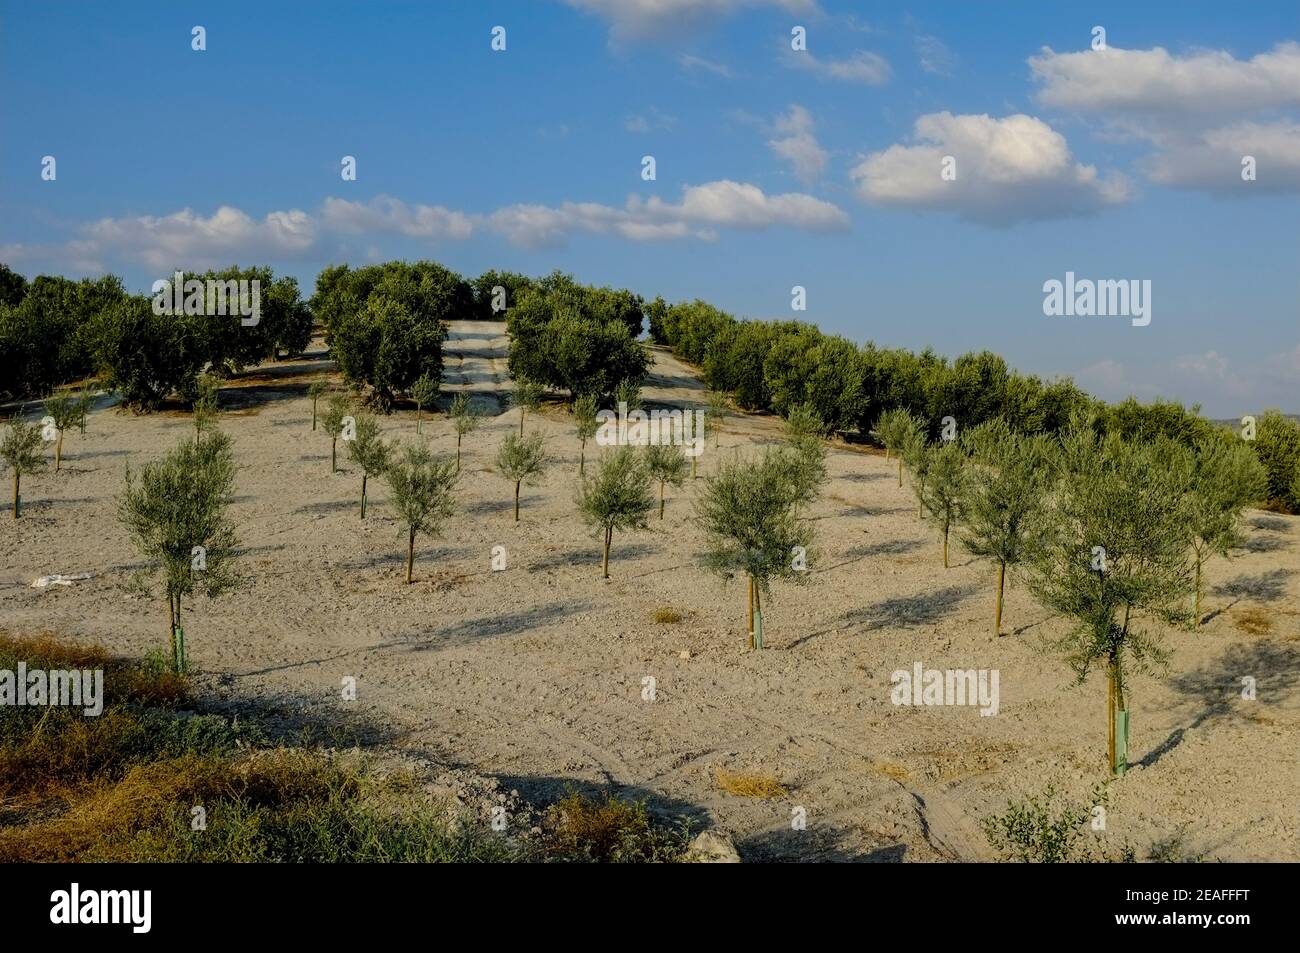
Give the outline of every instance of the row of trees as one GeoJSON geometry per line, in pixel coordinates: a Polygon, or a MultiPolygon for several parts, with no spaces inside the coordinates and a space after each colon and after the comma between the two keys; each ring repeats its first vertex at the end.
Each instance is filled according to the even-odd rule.
{"type": "Polygon", "coordinates": [[[105,387],[118,391],[129,406],[137,410],[152,410],[173,393],[190,402],[196,395],[196,376],[204,370],[221,377],[277,355],[300,353],[311,337],[312,317],[293,277],[275,278],[270,268],[233,268],[185,276],[200,281],[260,281],[259,321],[246,326],[237,312],[224,315],[155,314],[150,296],[128,294],[116,276],[74,281],[56,276],[39,276],[30,283],[0,264],[0,396],[15,398],[43,397],[62,384],[99,374],[105,387]]]}
{"type": "MultiPolygon", "coordinates": [[[[1168,436],[1189,449],[1223,429],[1201,416],[1198,407],[1158,400],[1144,405],[1132,398],[1110,406],[1087,395],[1068,379],[1047,381],[1010,370],[1002,358],[987,351],[962,355],[951,362],[928,349],[918,353],[855,343],[798,321],[742,321],[700,300],[670,305],[657,298],[646,306],[650,336],[702,370],[709,387],[731,393],[742,408],[788,414],[793,407],[809,403],[833,430],[866,432],[885,410],[904,410],[923,422],[929,438],[938,438],[944,417],[951,417],[969,428],[996,417],[1021,434],[1061,433],[1080,417],[1090,418],[1094,431],[1136,441],[1168,436]]],[[[1252,447],[1268,472],[1267,499],[1292,512],[1300,512],[1300,498],[1293,489],[1300,460],[1300,424],[1272,410],[1259,417],[1252,447]]]]}

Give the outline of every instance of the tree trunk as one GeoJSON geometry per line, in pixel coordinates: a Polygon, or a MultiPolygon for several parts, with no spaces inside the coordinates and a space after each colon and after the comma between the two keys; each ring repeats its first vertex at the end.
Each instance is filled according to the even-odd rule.
{"type": "Polygon", "coordinates": [[[331,466],[331,472],[332,474],[337,471],[336,462],[337,436],[332,439],[331,466]]]}
{"type": "Polygon", "coordinates": [[[1107,673],[1108,695],[1108,761],[1112,775],[1116,770],[1117,751],[1116,746],[1116,724],[1115,709],[1116,691],[1114,663],[1112,659],[1108,664],[1107,673]]]}
{"type": "Polygon", "coordinates": [[[949,529],[948,525],[945,525],[943,535],[943,565],[945,569],[949,567],[949,529]]]}
{"type": "Polygon", "coordinates": [[[56,474],[61,468],[61,453],[64,435],[64,431],[61,427],[58,431],[58,435],[56,443],[56,474]]]}
{"type": "Polygon", "coordinates": [[[414,544],[415,538],[415,527],[409,527],[408,544],[408,550],[406,568],[406,583],[409,585],[412,581],[414,544]]]}
{"type": "Polygon", "coordinates": [[[1201,623],[1202,568],[1202,561],[1198,555],[1195,562],[1195,591],[1194,614],[1194,626],[1199,627],[1201,623]]]}
{"type": "Polygon", "coordinates": [[[177,624],[175,598],[171,592],[167,592],[167,596],[169,612],[169,644],[173,662],[173,670],[178,669],[179,665],[177,641],[176,640],[176,628],[177,624]]]}
{"type": "Polygon", "coordinates": [[[521,407],[520,428],[519,432],[521,437],[524,435],[524,427],[525,411],[523,407],[521,407]]]}
{"type": "Polygon", "coordinates": [[[754,633],[754,578],[750,576],[748,582],[748,630],[749,644],[750,648],[755,648],[754,633]]]}
{"type": "Polygon", "coordinates": [[[901,455],[898,459],[898,486],[900,489],[903,485],[903,461],[901,455]]]}
{"type": "Polygon", "coordinates": [[[663,480],[661,480],[660,491],[660,498],[659,517],[662,522],[664,515],[664,507],[665,503],[664,498],[664,492],[665,484],[663,480]]]}
{"type": "Polygon", "coordinates": [[[761,595],[761,590],[755,585],[755,612],[754,635],[754,642],[756,650],[762,650],[764,646],[761,595]]]}
{"type": "Polygon", "coordinates": [[[313,398],[313,406],[312,429],[313,433],[317,430],[317,400],[313,398]]]}
{"type": "Polygon", "coordinates": [[[612,527],[605,527],[602,570],[603,578],[607,579],[610,578],[608,569],[609,557],[609,553],[612,541],[612,527]]]}
{"type": "Polygon", "coordinates": [[[458,474],[460,471],[461,445],[462,435],[458,430],[457,439],[456,470],[458,474]]]}
{"type": "Polygon", "coordinates": [[[365,519],[366,513],[367,491],[367,484],[368,474],[363,470],[363,477],[361,497],[361,519],[365,519]]]}
{"type": "Polygon", "coordinates": [[[417,402],[417,434],[422,434],[422,411],[421,407],[417,402]]]}
{"type": "Polygon", "coordinates": [[[520,481],[517,481],[515,486],[514,503],[514,512],[515,522],[519,522],[519,505],[520,485],[520,481]]]}
{"type": "Polygon", "coordinates": [[[1006,565],[1005,561],[999,560],[999,566],[996,601],[995,620],[995,635],[1001,636],[1001,623],[1003,604],[1003,599],[1006,565]]]}
{"type": "Polygon", "coordinates": [[[20,474],[15,469],[13,480],[13,519],[18,519],[20,515],[20,474]]]}
{"type": "Polygon", "coordinates": [[[580,477],[585,475],[585,443],[586,439],[584,436],[581,441],[580,456],[580,477]]]}

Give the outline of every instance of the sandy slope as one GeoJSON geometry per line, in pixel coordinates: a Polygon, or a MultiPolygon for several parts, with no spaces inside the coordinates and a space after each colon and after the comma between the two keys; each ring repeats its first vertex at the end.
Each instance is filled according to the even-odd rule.
{"type": "MultiPolygon", "coordinates": [[[[977,819],[1052,781],[1080,797],[1105,769],[1105,686],[1098,678],[1076,688],[1067,667],[1035,646],[1062,628],[1015,585],[1005,615],[1009,637],[991,637],[992,571],[961,554],[943,571],[935,534],[916,520],[911,493],[897,487],[892,461],[840,447],[829,456],[830,482],[814,511],[819,551],[805,585],[778,587],[768,607],[768,652],[746,651],[743,586],[724,586],[695,565],[702,541],[691,520],[691,488],[670,494],[666,520],[648,532],[615,537],[611,582],[601,581],[598,541],[575,518],[577,443],[558,405],[529,420],[546,433],[556,462],[541,486],[524,491],[522,524],[511,522],[511,487],[490,469],[497,444],[519,419],[507,410],[467,438],[459,510],[443,540],[421,540],[414,586],[402,586],[403,534],[377,485],[367,521],[358,519],[359,473],[328,474],[329,438],[312,432],[302,373],[322,366],[316,357],[252,372],[223,391],[223,426],[233,437],[240,467],[233,511],[245,550],[246,583],[224,599],[191,605],[186,628],[191,654],[217,692],[253,695],[311,714],[347,713],[392,726],[398,743],[416,752],[495,775],[529,795],[547,796],[570,784],[607,783],[732,830],[745,856],[906,860],[986,857],[977,819]],[[1001,711],[989,718],[970,708],[900,708],[890,704],[890,673],[919,661],[928,667],[1000,670],[1001,711]],[[724,793],[713,783],[713,768],[774,773],[790,790],[787,798],[754,801],[724,793]],[[352,706],[338,698],[341,677],[358,678],[360,699],[352,706]],[[654,624],[651,613],[663,606],[685,613],[681,625],[654,624]],[[488,571],[494,545],[507,547],[509,570],[488,571]],[[807,830],[791,830],[794,807],[807,810],[807,830]],[[643,677],[656,679],[656,701],[642,700],[643,677]]],[[[1198,633],[1171,631],[1172,677],[1135,679],[1132,688],[1134,770],[1114,788],[1107,836],[1139,847],[1176,837],[1189,849],[1231,859],[1300,859],[1296,794],[1300,786],[1300,520],[1254,513],[1250,544],[1236,559],[1209,567],[1208,624],[1198,633]],[[1253,636],[1237,628],[1246,610],[1263,610],[1273,629],[1253,636]],[[1240,700],[1240,679],[1257,678],[1258,701],[1240,700]]],[[[65,447],[65,471],[31,479],[24,520],[0,519],[0,628],[53,630],[139,653],[165,639],[164,601],[134,596],[126,586],[139,561],[113,515],[125,464],[141,465],[192,431],[185,415],[136,417],[103,409],[65,447]],[[68,589],[30,590],[38,574],[94,570],[96,578],[68,589]]],[[[448,345],[447,390],[469,389],[483,409],[497,412],[506,375],[501,324],[457,324],[448,345]]],[[[702,396],[691,370],[657,348],[648,398],[678,405],[702,396]]],[[[720,452],[730,454],[776,434],[773,419],[748,417],[729,422],[720,452]]],[[[442,417],[424,427],[435,450],[453,451],[456,437],[442,417]]],[[[413,414],[401,412],[384,421],[388,435],[414,440],[413,414]]],[[[711,472],[717,453],[710,447],[700,472],[711,472]]]]}

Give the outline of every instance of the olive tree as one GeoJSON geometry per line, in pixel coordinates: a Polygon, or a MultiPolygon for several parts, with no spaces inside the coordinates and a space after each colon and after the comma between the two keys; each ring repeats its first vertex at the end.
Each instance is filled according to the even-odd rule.
{"type": "Polygon", "coordinates": [[[55,471],[59,472],[61,468],[61,456],[65,431],[76,423],[84,413],[80,399],[66,392],[59,392],[44,400],[43,407],[45,414],[52,422],[57,432],[55,444],[55,471]]]}
{"type": "Polygon", "coordinates": [[[318,402],[321,396],[325,394],[328,388],[327,381],[320,379],[316,379],[309,384],[307,390],[307,394],[312,403],[312,431],[317,430],[318,406],[318,402]]]}
{"type": "Polygon", "coordinates": [[[346,419],[350,414],[353,408],[350,400],[344,394],[333,394],[328,400],[325,412],[321,421],[323,429],[332,439],[331,458],[331,474],[337,472],[337,442],[344,429],[346,419]]]}
{"type": "Polygon", "coordinates": [[[21,516],[21,476],[42,471],[47,466],[42,451],[42,433],[40,427],[15,418],[9,424],[4,437],[0,442],[0,457],[13,472],[13,520],[21,516]]]}
{"type": "Polygon", "coordinates": [[[624,445],[602,456],[593,478],[583,478],[576,503],[585,523],[603,533],[602,577],[609,579],[609,556],[614,530],[646,529],[648,513],[653,506],[650,484],[651,473],[635,447],[624,445]]]}
{"type": "Polygon", "coordinates": [[[1189,525],[1194,568],[1194,625],[1199,626],[1201,621],[1202,573],[1205,562],[1215,555],[1227,556],[1231,550],[1244,542],[1241,526],[1243,511],[1249,505],[1263,498],[1267,491],[1267,472],[1252,449],[1230,437],[1201,438],[1194,447],[1191,481],[1187,498],[1189,525]]]}
{"type": "Polygon", "coordinates": [[[923,518],[925,512],[924,499],[930,468],[933,462],[930,445],[923,429],[909,434],[902,448],[902,459],[906,464],[911,476],[913,492],[917,499],[917,519],[923,518]]]}
{"type": "Polygon", "coordinates": [[[541,398],[543,393],[542,385],[527,378],[516,377],[509,395],[510,405],[520,410],[520,437],[524,432],[524,424],[526,411],[537,411],[540,407],[541,398]]]}
{"type": "Polygon", "coordinates": [[[350,440],[346,440],[349,457],[362,469],[360,517],[365,520],[367,508],[367,485],[369,477],[382,475],[388,463],[391,447],[382,439],[378,420],[373,414],[364,413],[356,415],[354,431],[350,440]]]}
{"type": "Polygon", "coordinates": [[[499,449],[496,460],[496,465],[501,474],[514,483],[514,521],[519,522],[519,506],[520,488],[522,484],[536,485],[545,469],[546,460],[542,433],[535,432],[526,436],[522,436],[511,433],[506,436],[499,449]]]}
{"type": "Polygon", "coordinates": [[[458,477],[453,461],[436,459],[426,446],[402,445],[385,470],[392,503],[408,530],[408,548],[406,566],[406,584],[412,583],[415,538],[421,532],[437,536],[454,509],[453,493],[458,477]]]}
{"type": "Polygon", "coordinates": [[[920,493],[921,502],[926,516],[943,532],[942,556],[944,569],[949,568],[949,540],[952,527],[963,518],[967,490],[966,453],[956,440],[944,442],[925,451],[929,458],[926,483],[920,493]]]}
{"type": "Polygon", "coordinates": [[[924,423],[904,408],[899,407],[884,411],[878,419],[873,429],[886,448],[886,460],[892,452],[898,459],[898,486],[902,487],[903,479],[904,452],[909,443],[917,439],[924,430],[924,423]]]}
{"type": "Polygon", "coordinates": [[[580,455],[580,476],[585,475],[585,447],[588,440],[594,437],[598,429],[597,415],[598,411],[598,402],[596,396],[592,394],[582,394],[575,399],[573,410],[577,434],[581,442],[580,455]]]}
{"type": "Polygon", "coordinates": [[[192,409],[196,443],[201,439],[202,435],[215,429],[218,410],[219,380],[214,376],[206,373],[198,376],[196,383],[196,390],[192,405],[192,409]]]}
{"type": "Polygon", "coordinates": [[[137,481],[127,469],[125,489],[119,501],[118,514],[137,549],[151,565],[145,574],[160,573],[168,601],[173,665],[178,672],[186,669],[181,599],[197,590],[215,598],[235,583],[231,565],[237,541],[227,511],[232,497],[235,468],[229,436],[217,431],[199,443],[183,442],[160,460],[143,466],[137,481]]]}
{"type": "Polygon", "coordinates": [[[463,392],[457,394],[452,403],[449,412],[457,437],[456,464],[456,473],[460,472],[461,452],[461,446],[463,437],[477,428],[481,422],[481,416],[472,406],[469,395],[463,392]]]}
{"type": "Polygon", "coordinates": [[[1105,669],[1108,687],[1108,752],[1111,771],[1118,774],[1126,769],[1128,728],[1127,681],[1131,671],[1161,671],[1167,659],[1157,634],[1138,625],[1139,615],[1166,621],[1185,616],[1185,599],[1193,587],[1187,563],[1189,529],[1185,492],[1190,477],[1185,451],[1168,437],[1138,443],[1125,441],[1115,434],[1100,439],[1089,427],[1076,427],[1064,435],[1052,477],[1051,492],[1033,528],[1030,564],[1030,588],[1045,606],[1075,623],[1058,644],[1081,685],[1095,667],[1105,669]]]}
{"type": "Polygon", "coordinates": [[[971,454],[964,508],[965,524],[960,543],[974,556],[995,562],[997,569],[994,633],[1000,636],[1006,576],[1009,567],[1015,570],[1025,558],[1029,540],[1029,528],[1042,500],[1048,464],[1048,445],[1044,437],[1029,437],[1013,431],[1001,417],[968,430],[963,440],[971,454]]]}
{"type": "Polygon", "coordinates": [[[798,502],[806,504],[816,499],[826,479],[826,448],[824,440],[825,424],[810,403],[791,406],[786,420],[783,434],[786,448],[789,452],[777,458],[785,462],[787,479],[798,502]]]}
{"type": "Polygon", "coordinates": [[[756,459],[738,459],[721,465],[717,474],[706,479],[704,490],[696,502],[696,516],[707,540],[703,562],[706,567],[726,579],[743,574],[749,581],[749,630],[752,647],[763,648],[762,597],[775,579],[802,579],[796,554],[806,552],[812,541],[812,524],[800,518],[801,498],[791,490],[787,449],[768,449],[756,459]]]}
{"type": "Polygon", "coordinates": [[[678,488],[682,487],[688,475],[689,467],[684,453],[681,447],[670,444],[652,444],[645,448],[645,465],[651,477],[659,482],[659,518],[662,522],[664,517],[666,484],[678,488]]]}
{"type": "Polygon", "coordinates": [[[436,378],[429,375],[423,375],[415,381],[411,388],[411,397],[415,401],[417,409],[417,433],[422,433],[422,413],[424,408],[434,406],[440,390],[440,381],[436,378]]]}

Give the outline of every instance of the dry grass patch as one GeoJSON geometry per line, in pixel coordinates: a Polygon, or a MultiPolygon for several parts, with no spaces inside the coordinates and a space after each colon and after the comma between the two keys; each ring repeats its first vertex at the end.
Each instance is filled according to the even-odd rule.
{"type": "Polygon", "coordinates": [[[682,612],[674,608],[668,607],[662,607],[655,610],[652,615],[653,621],[657,624],[678,624],[684,621],[685,616],[682,612]]]}
{"type": "Polygon", "coordinates": [[[901,783],[910,780],[911,774],[908,768],[903,765],[893,762],[873,762],[870,767],[875,771],[891,779],[901,783]]]}
{"type": "Polygon", "coordinates": [[[1253,635],[1266,635],[1272,630],[1272,619],[1263,609],[1252,608],[1233,612],[1233,625],[1240,631],[1253,635]]]}
{"type": "Polygon", "coordinates": [[[726,792],[737,796],[757,798],[773,798],[785,796],[788,792],[773,775],[755,773],[731,772],[721,768],[714,768],[716,786],[726,792]]]}

